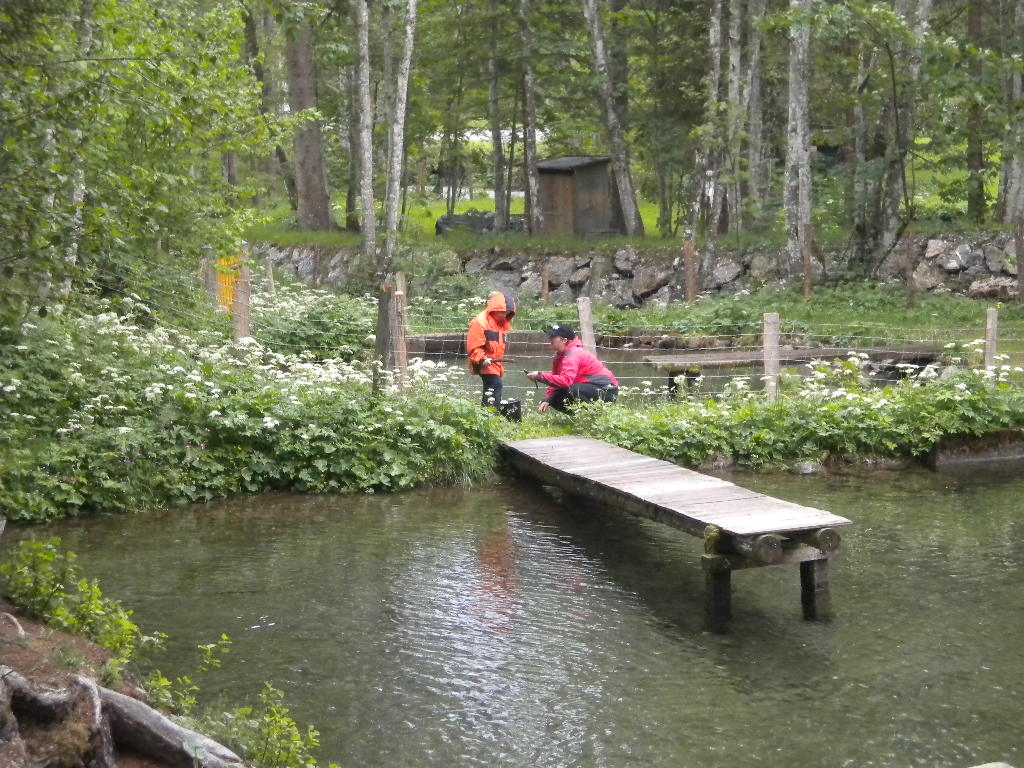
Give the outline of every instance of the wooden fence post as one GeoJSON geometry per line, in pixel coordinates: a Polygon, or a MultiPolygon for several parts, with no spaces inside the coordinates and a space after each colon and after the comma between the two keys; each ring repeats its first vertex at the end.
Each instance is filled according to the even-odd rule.
{"type": "Polygon", "coordinates": [[[1024,304],[1024,268],[1024,232],[1024,211],[1022,211],[1020,217],[1016,223],[1014,245],[1015,243],[1015,256],[1017,269],[1018,289],[1018,297],[1020,302],[1024,304]]]}
{"type": "Polygon", "coordinates": [[[267,289],[270,296],[276,297],[276,287],[273,263],[269,251],[268,252],[265,258],[265,267],[267,278],[267,289]]]}
{"type": "Polygon", "coordinates": [[[998,337],[998,309],[994,308],[988,308],[986,315],[986,326],[984,356],[984,364],[986,368],[992,368],[995,364],[995,358],[997,353],[998,337]]]}
{"type": "Polygon", "coordinates": [[[698,292],[697,256],[694,242],[691,236],[684,240],[685,293],[687,303],[692,304],[697,300],[698,292]]]}
{"type": "Polygon", "coordinates": [[[549,270],[546,266],[541,273],[541,299],[544,303],[548,303],[550,296],[550,274],[549,270]]]}
{"type": "Polygon", "coordinates": [[[398,377],[398,383],[400,387],[404,386],[408,375],[408,352],[406,344],[405,321],[406,280],[404,274],[399,274],[389,277],[381,287],[378,312],[378,321],[376,337],[376,354],[384,369],[395,371],[398,377]]]}
{"type": "Polygon", "coordinates": [[[245,338],[251,337],[251,309],[250,305],[251,283],[249,266],[244,262],[239,265],[239,277],[234,281],[231,311],[232,315],[235,341],[245,338]]]}
{"type": "Polygon", "coordinates": [[[395,290],[393,307],[392,352],[394,363],[399,375],[400,386],[404,387],[408,380],[408,350],[406,321],[407,323],[407,298],[408,292],[406,275],[400,272],[395,274],[395,290]]]}
{"type": "Polygon", "coordinates": [[[220,307],[219,290],[215,261],[212,249],[208,246],[204,246],[201,262],[201,269],[203,284],[212,304],[214,311],[220,307]]]}
{"type": "Polygon", "coordinates": [[[589,297],[581,297],[577,299],[577,304],[579,320],[579,332],[582,343],[585,349],[592,354],[596,356],[596,339],[594,331],[592,313],[591,301],[589,297]]]}
{"type": "Polygon", "coordinates": [[[765,379],[765,392],[769,400],[775,400],[778,395],[778,390],[780,367],[779,336],[780,322],[778,313],[764,313],[763,318],[763,356],[765,379]]]}

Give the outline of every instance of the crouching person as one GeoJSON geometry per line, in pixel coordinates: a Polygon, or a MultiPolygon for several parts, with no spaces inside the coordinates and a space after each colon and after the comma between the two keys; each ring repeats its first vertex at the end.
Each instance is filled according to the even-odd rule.
{"type": "Polygon", "coordinates": [[[544,373],[536,371],[526,374],[532,381],[546,383],[549,387],[544,400],[539,407],[539,412],[544,413],[551,408],[566,412],[567,406],[574,403],[601,400],[610,402],[616,400],[619,393],[618,381],[609,369],[602,364],[594,355],[585,350],[580,339],[570,327],[556,324],[548,333],[550,345],[555,354],[551,373],[544,373]]]}

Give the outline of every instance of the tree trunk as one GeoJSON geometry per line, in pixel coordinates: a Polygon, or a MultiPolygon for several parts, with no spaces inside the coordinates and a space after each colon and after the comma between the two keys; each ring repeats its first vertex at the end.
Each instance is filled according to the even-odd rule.
{"type": "Polygon", "coordinates": [[[976,50],[969,54],[969,74],[975,90],[967,115],[967,164],[969,173],[967,195],[968,217],[977,224],[981,224],[985,218],[986,202],[984,183],[985,160],[982,136],[984,116],[983,104],[980,99],[980,91],[982,87],[982,61],[980,51],[984,46],[983,31],[983,0],[969,0],[968,7],[967,36],[967,46],[976,50]]]}
{"type": "MultiPolygon", "coordinates": [[[[1019,225],[1024,219],[1024,77],[1018,67],[1011,75],[1010,90],[1008,103],[1009,131],[1004,152],[1009,158],[1004,189],[1004,207],[1003,216],[1006,223],[1019,225]]],[[[1024,54],[1024,0],[1016,0],[1015,12],[1016,54],[1024,54]]],[[[1017,260],[1019,268],[1024,264],[1024,255],[1018,242],[1017,260]]],[[[1019,270],[1018,278],[1024,287],[1024,271],[1019,270]]]]}
{"type": "Polygon", "coordinates": [[[764,128],[763,119],[762,82],[761,64],[762,60],[762,27],[766,0],[749,0],[748,13],[749,20],[748,39],[748,59],[745,107],[748,123],[747,166],[747,198],[755,207],[759,206],[761,192],[763,139],[764,128]]]}
{"type": "Polygon", "coordinates": [[[608,65],[605,43],[597,0],[583,0],[583,9],[590,35],[594,65],[600,96],[604,110],[607,131],[611,150],[612,166],[627,235],[641,238],[644,234],[644,227],[639,212],[631,174],[628,150],[616,107],[608,65]]]}
{"type": "MultiPolygon", "coordinates": [[[[84,165],[78,156],[82,147],[82,132],[77,132],[79,137],[76,143],[73,177],[70,196],[71,220],[69,231],[70,240],[65,256],[66,265],[72,266],[78,263],[79,251],[84,219],[84,206],[86,194],[86,182],[84,165]]],[[[89,55],[93,46],[94,30],[93,16],[94,12],[94,0],[83,0],[77,30],[79,55],[85,57],[89,55]]],[[[71,279],[69,275],[65,280],[60,292],[61,296],[67,296],[71,287],[71,279]]]]}
{"type": "MultiPolygon", "coordinates": [[[[718,173],[721,153],[714,145],[721,128],[721,122],[719,117],[722,67],[722,32],[723,0],[712,0],[710,8],[709,31],[709,45],[710,71],[707,82],[708,89],[705,110],[706,114],[704,147],[694,167],[700,171],[697,180],[699,192],[695,212],[700,212],[701,203],[706,201],[708,220],[705,261],[709,263],[714,259],[717,248],[717,238],[719,233],[721,192],[718,173]]],[[[692,234],[696,237],[696,228],[692,234]]]]}
{"type": "Polygon", "coordinates": [[[489,82],[489,115],[492,149],[492,161],[494,180],[494,201],[495,205],[494,234],[501,234],[507,227],[507,213],[505,185],[505,160],[501,129],[500,98],[501,73],[499,55],[499,34],[501,3],[497,0],[490,0],[489,82]]]}
{"type": "MultiPolygon", "coordinates": [[[[303,230],[324,230],[334,228],[326,179],[321,128],[318,120],[307,120],[295,131],[294,146],[296,165],[295,169],[298,200],[298,227],[303,230]]],[[[316,108],[316,86],[314,64],[312,30],[306,18],[286,27],[286,53],[289,91],[288,98],[291,111],[294,115],[316,108]]]]}
{"type": "Polygon", "coordinates": [[[385,275],[392,271],[397,241],[399,218],[399,194],[403,185],[404,133],[409,80],[414,43],[417,8],[417,0],[407,0],[405,27],[401,60],[397,74],[389,132],[389,150],[390,154],[386,195],[386,239],[383,263],[380,272],[385,275]]]}
{"type": "Polygon", "coordinates": [[[614,102],[619,123],[626,131],[628,127],[630,111],[629,80],[629,52],[628,37],[619,17],[627,8],[629,0],[608,0],[611,17],[608,38],[608,54],[609,74],[614,102]]]}
{"type": "Polygon", "coordinates": [[[790,0],[790,8],[796,17],[789,33],[788,106],[787,141],[785,187],[785,208],[787,239],[787,253],[790,264],[801,263],[804,276],[804,296],[809,299],[813,284],[813,236],[809,117],[810,48],[810,20],[806,17],[810,10],[810,0],[790,0]]]}
{"type": "Polygon", "coordinates": [[[537,166],[537,111],[535,79],[531,38],[531,17],[530,0],[519,0],[519,20],[523,73],[523,83],[525,114],[523,159],[527,218],[527,230],[530,235],[537,235],[543,233],[544,217],[540,202],[539,177],[537,166]]]}
{"type": "Polygon", "coordinates": [[[344,87],[347,92],[349,107],[347,118],[347,147],[349,159],[349,171],[347,183],[345,206],[345,222],[344,226],[347,231],[356,233],[360,232],[357,198],[360,181],[360,162],[361,154],[359,137],[358,100],[358,78],[355,70],[350,67],[346,70],[344,87]]]}
{"type": "MultiPolygon", "coordinates": [[[[260,55],[259,41],[255,17],[249,7],[243,6],[243,17],[247,59],[254,76],[261,86],[260,112],[264,115],[271,113],[271,107],[275,102],[273,81],[267,74],[260,55]]],[[[273,150],[285,187],[287,197],[292,211],[298,213],[298,197],[296,181],[286,151],[281,145],[277,144],[273,150]]],[[[273,16],[268,12],[264,18],[265,25],[269,27],[273,16]]]]}
{"type": "Polygon", "coordinates": [[[367,264],[376,264],[376,210],[374,194],[373,133],[373,107],[370,84],[369,17],[368,0],[354,0],[358,56],[359,132],[361,195],[363,243],[362,248],[362,255],[367,264]]]}
{"type": "Polygon", "coordinates": [[[742,103],[741,86],[742,23],[743,19],[744,0],[729,0],[729,6],[727,100],[727,144],[726,155],[728,159],[727,202],[730,226],[737,232],[742,231],[741,208],[741,169],[742,143],[741,138],[745,121],[745,116],[742,103]]]}
{"type": "MultiPolygon", "coordinates": [[[[923,59],[923,43],[932,8],[932,0],[919,0],[913,22],[914,43],[909,51],[887,51],[891,95],[888,113],[892,131],[886,154],[886,172],[880,211],[880,241],[876,261],[879,262],[895,248],[914,215],[913,192],[909,186],[906,161],[916,130],[916,87],[923,59]],[[897,68],[905,70],[902,94],[897,91],[897,68]]],[[[914,0],[901,0],[898,9],[905,18],[910,18],[914,0]]]]}
{"type": "Polygon", "coordinates": [[[512,192],[515,181],[516,159],[516,148],[518,140],[518,133],[519,127],[517,123],[520,106],[520,96],[521,88],[517,88],[514,94],[512,113],[512,123],[510,132],[509,149],[506,166],[506,175],[504,209],[506,225],[511,221],[511,210],[512,192]]]}

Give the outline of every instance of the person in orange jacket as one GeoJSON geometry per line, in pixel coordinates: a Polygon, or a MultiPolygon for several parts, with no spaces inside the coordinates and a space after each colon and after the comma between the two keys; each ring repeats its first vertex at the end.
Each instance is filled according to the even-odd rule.
{"type": "Polygon", "coordinates": [[[511,329],[511,322],[516,312],[516,301],[511,295],[499,292],[491,295],[485,310],[472,319],[469,326],[466,347],[471,371],[481,378],[483,390],[482,405],[486,406],[491,405],[496,406],[501,403],[504,369],[502,362],[505,356],[508,333],[511,329]]]}

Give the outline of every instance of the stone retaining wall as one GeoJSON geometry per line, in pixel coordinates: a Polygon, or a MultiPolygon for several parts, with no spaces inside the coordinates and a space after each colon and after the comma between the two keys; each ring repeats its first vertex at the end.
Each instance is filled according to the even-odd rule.
{"type": "MultiPolygon", "coordinates": [[[[536,298],[542,295],[542,280],[547,277],[550,300],[557,304],[568,303],[583,295],[623,308],[666,302],[679,296],[682,266],[678,247],[651,250],[626,247],[577,253],[555,252],[520,252],[482,245],[479,252],[459,255],[451,253],[452,268],[480,278],[485,288],[513,293],[524,298],[536,298]]],[[[902,282],[909,261],[918,290],[954,292],[978,298],[1007,299],[1017,294],[1017,259],[1012,236],[1004,234],[922,238],[908,238],[876,271],[880,281],[902,282]]],[[[802,267],[777,248],[753,248],[736,251],[724,249],[714,258],[705,257],[700,269],[702,292],[712,294],[771,287],[802,280],[802,267]]],[[[355,274],[369,274],[361,267],[357,248],[281,247],[262,243],[254,248],[255,255],[309,283],[326,287],[343,288],[355,274]]],[[[817,265],[816,281],[827,281],[845,273],[849,268],[845,254],[838,252],[817,265]]]]}

